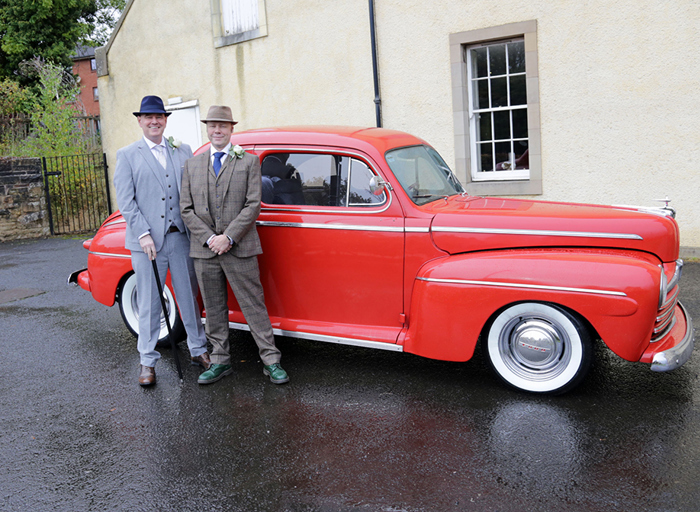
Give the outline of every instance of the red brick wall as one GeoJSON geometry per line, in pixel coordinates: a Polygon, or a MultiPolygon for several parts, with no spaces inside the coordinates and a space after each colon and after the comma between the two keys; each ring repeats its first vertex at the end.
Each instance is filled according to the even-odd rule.
{"type": "Polygon", "coordinates": [[[87,115],[93,115],[98,116],[100,113],[99,102],[95,101],[93,89],[97,87],[97,75],[96,70],[91,70],[91,58],[74,61],[73,68],[73,74],[81,77],[80,83],[81,91],[79,95],[87,115]]]}

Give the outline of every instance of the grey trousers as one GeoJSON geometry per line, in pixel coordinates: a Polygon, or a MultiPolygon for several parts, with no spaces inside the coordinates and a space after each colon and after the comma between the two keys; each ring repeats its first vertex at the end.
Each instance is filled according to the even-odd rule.
{"type": "Polygon", "coordinates": [[[215,364],[230,364],[229,329],[227,282],[231,285],[232,290],[258,347],[260,356],[264,365],[279,363],[282,355],[275,345],[273,331],[264,301],[264,294],[260,279],[257,256],[240,259],[229,252],[209,259],[194,258],[194,265],[206,312],[206,337],[212,345],[211,361],[215,364]]]}
{"type": "MultiPolygon", "coordinates": [[[[156,256],[156,261],[162,285],[164,286],[168,268],[170,269],[172,283],[180,315],[187,333],[187,343],[191,356],[198,356],[207,351],[204,328],[201,322],[201,313],[196,298],[198,289],[192,260],[189,256],[190,239],[183,233],[167,233],[163,246],[156,256]]],[[[142,365],[154,367],[161,354],[155,350],[161,326],[160,319],[162,308],[152,267],[152,263],[143,251],[132,251],[131,258],[137,281],[137,296],[139,311],[139,332],[137,345],[142,365]]]]}

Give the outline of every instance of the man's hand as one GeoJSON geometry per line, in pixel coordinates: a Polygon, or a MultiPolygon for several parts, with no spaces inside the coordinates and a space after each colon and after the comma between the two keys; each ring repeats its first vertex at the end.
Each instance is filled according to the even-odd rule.
{"type": "Polygon", "coordinates": [[[148,256],[149,260],[155,260],[156,256],[156,250],[154,242],[151,236],[148,234],[140,238],[139,241],[141,247],[145,254],[148,256]]]}
{"type": "Polygon", "coordinates": [[[211,250],[218,255],[222,255],[230,250],[232,246],[230,242],[228,237],[224,234],[214,236],[210,241],[208,245],[211,250]]]}

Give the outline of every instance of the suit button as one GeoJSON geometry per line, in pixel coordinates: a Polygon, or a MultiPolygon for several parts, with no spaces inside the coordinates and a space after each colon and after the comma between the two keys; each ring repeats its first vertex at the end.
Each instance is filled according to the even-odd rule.
{"type": "Polygon", "coordinates": [[[165,201],[165,198],[163,196],[162,200],[165,201]]]}
{"type": "Polygon", "coordinates": [[[164,215],[161,215],[161,218],[164,218],[164,215]]]}

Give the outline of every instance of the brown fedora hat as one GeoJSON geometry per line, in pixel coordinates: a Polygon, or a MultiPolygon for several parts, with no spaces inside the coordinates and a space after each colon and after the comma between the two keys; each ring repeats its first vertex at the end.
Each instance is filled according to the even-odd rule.
{"type": "Polygon", "coordinates": [[[210,107],[206,118],[201,120],[202,123],[213,122],[231,122],[234,126],[238,122],[233,120],[231,107],[226,106],[222,106],[214,105],[210,107]]]}

